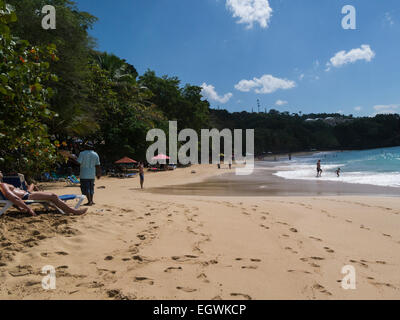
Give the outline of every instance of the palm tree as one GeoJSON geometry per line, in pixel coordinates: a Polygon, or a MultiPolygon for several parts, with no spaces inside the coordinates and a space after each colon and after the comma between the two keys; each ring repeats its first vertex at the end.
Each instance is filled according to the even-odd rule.
{"type": "Polygon", "coordinates": [[[94,55],[94,59],[97,64],[104,70],[108,71],[110,75],[111,80],[116,84],[127,83],[131,84],[136,82],[136,77],[137,79],[138,74],[135,68],[131,65],[126,62],[126,60],[120,58],[113,54],[110,54],[106,52],[100,53],[96,52],[94,55]]]}

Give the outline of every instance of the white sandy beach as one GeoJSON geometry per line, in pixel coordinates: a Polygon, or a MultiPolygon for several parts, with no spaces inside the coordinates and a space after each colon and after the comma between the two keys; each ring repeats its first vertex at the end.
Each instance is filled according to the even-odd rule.
{"type": "MultiPolygon", "coordinates": [[[[0,299],[400,299],[400,232],[398,226],[400,222],[400,201],[393,197],[355,196],[327,197],[247,197],[183,196],[148,193],[139,190],[139,179],[124,180],[105,178],[96,183],[96,205],[83,217],[60,216],[54,213],[40,215],[34,218],[11,212],[0,219],[0,299]],[[41,267],[52,264],[57,270],[57,290],[45,291],[41,285],[41,267]],[[357,290],[345,290],[341,288],[341,268],[346,265],[354,265],[357,273],[357,290]]],[[[228,172],[224,170],[218,171],[215,166],[195,166],[170,172],[146,175],[146,188],[197,182],[209,177],[228,172]]],[[[79,188],[59,184],[51,190],[61,194],[79,193],[79,188]]]]}

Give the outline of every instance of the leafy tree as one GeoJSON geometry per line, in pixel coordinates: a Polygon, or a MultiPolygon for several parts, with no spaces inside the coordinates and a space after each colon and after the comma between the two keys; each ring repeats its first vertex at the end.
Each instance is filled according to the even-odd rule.
{"type": "Polygon", "coordinates": [[[21,171],[27,174],[34,174],[52,165],[56,159],[56,148],[50,141],[47,127],[44,123],[52,119],[55,115],[49,108],[48,102],[53,90],[44,84],[57,79],[49,72],[50,62],[57,61],[56,50],[54,44],[43,47],[31,46],[28,41],[13,38],[8,25],[17,21],[16,15],[12,7],[0,0],[0,58],[2,62],[0,67],[0,161],[6,171],[21,171]]]}
{"type": "Polygon", "coordinates": [[[209,123],[209,103],[202,100],[201,92],[201,88],[195,86],[187,85],[183,88],[180,87],[180,80],[176,77],[171,77],[165,76],[161,77],[157,77],[154,71],[148,70],[145,74],[139,77],[139,83],[149,89],[153,94],[151,100],[163,113],[169,121],[178,121],[178,129],[192,128],[198,131],[202,128],[207,128],[209,123]]]}
{"type": "Polygon", "coordinates": [[[52,98],[50,108],[60,116],[47,123],[52,131],[59,139],[63,139],[71,135],[91,133],[94,129],[90,126],[91,114],[87,112],[85,101],[86,83],[89,76],[88,63],[90,54],[95,42],[89,35],[88,31],[97,19],[88,13],[79,11],[74,2],[69,0],[6,0],[15,7],[19,21],[11,27],[14,35],[27,40],[33,45],[46,46],[50,43],[56,44],[58,51],[59,61],[51,65],[50,71],[58,75],[59,80],[55,87],[55,93],[52,98]],[[45,5],[53,5],[56,10],[56,30],[43,30],[41,21],[44,15],[40,12],[45,5]],[[85,128],[90,130],[85,132],[85,128]]]}
{"type": "Polygon", "coordinates": [[[95,110],[94,118],[100,129],[91,137],[98,143],[97,148],[101,154],[108,162],[112,162],[124,156],[135,157],[144,161],[148,144],[146,140],[147,133],[150,129],[157,128],[167,129],[167,125],[163,115],[154,105],[151,101],[152,93],[146,88],[141,87],[136,81],[136,72],[134,68],[123,60],[115,56],[104,53],[98,55],[90,66],[91,70],[91,77],[88,81],[87,87],[91,89],[88,95],[88,104],[92,110],[95,110]]]}

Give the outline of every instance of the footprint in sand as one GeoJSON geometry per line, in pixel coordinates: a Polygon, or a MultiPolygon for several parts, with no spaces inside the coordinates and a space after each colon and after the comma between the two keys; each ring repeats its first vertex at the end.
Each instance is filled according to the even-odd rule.
{"type": "Polygon", "coordinates": [[[251,296],[246,294],[238,293],[233,293],[229,294],[233,297],[237,297],[236,298],[240,297],[246,300],[252,300],[251,296]]]}
{"type": "Polygon", "coordinates": [[[179,271],[183,270],[182,267],[169,267],[163,271],[166,273],[171,273],[173,271],[179,270],[179,271]]]}
{"type": "Polygon", "coordinates": [[[54,252],[58,255],[65,256],[69,255],[69,253],[61,251],[57,252],[54,252]]]}
{"type": "Polygon", "coordinates": [[[310,259],[318,261],[322,261],[326,259],[325,258],[314,256],[316,257],[310,257],[310,259]]]}
{"type": "Polygon", "coordinates": [[[198,258],[198,256],[190,255],[186,255],[182,257],[180,256],[175,256],[171,257],[173,261],[183,262],[198,258]]]}
{"type": "Polygon", "coordinates": [[[145,257],[144,259],[143,257],[139,255],[136,255],[132,257],[133,260],[141,262],[145,261],[145,257]]]}
{"type": "Polygon", "coordinates": [[[316,237],[310,236],[309,238],[316,241],[320,242],[324,241],[321,239],[316,237]]]}
{"type": "Polygon", "coordinates": [[[289,251],[294,254],[297,254],[298,252],[294,250],[290,247],[285,247],[285,250],[289,251]]]}
{"type": "Polygon", "coordinates": [[[396,287],[391,284],[387,283],[373,282],[370,283],[377,287],[382,287],[382,286],[394,289],[396,289],[396,287]]]}
{"type": "Polygon", "coordinates": [[[329,253],[334,253],[335,251],[334,250],[329,248],[330,247],[324,247],[325,251],[329,253]]]}
{"type": "Polygon", "coordinates": [[[291,273],[298,273],[311,274],[311,272],[303,270],[289,270],[286,272],[291,273]]]}
{"type": "Polygon", "coordinates": [[[320,268],[321,266],[315,263],[309,263],[310,266],[314,268],[320,268]]]}
{"type": "Polygon", "coordinates": [[[107,258],[106,256],[104,260],[106,261],[110,261],[114,259],[113,256],[107,256],[107,258]]]}
{"type": "Polygon", "coordinates": [[[175,288],[177,288],[177,289],[185,292],[188,293],[196,292],[198,290],[196,289],[185,287],[181,287],[179,286],[175,288]]]}
{"type": "Polygon", "coordinates": [[[295,228],[291,228],[290,231],[294,233],[298,233],[298,230],[295,228]]]}
{"type": "Polygon", "coordinates": [[[271,229],[269,227],[264,225],[265,224],[260,224],[260,227],[265,229],[267,230],[271,229]]]}
{"type": "Polygon", "coordinates": [[[318,284],[313,285],[313,287],[312,288],[319,291],[320,292],[327,295],[331,296],[332,294],[328,291],[321,285],[317,283],[318,284]]]}
{"type": "Polygon", "coordinates": [[[368,268],[368,265],[365,263],[366,261],[365,260],[362,261],[351,260],[350,261],[351,263],[355,263],[360,265],[366,268],[368,268]],[[365,262],[362,262],[364,261],[365,261],[365,262]]]}
{"type": "Polygon", "coordinates": [[[32,274],[33,271],[32,266],[28,265],[26,266],[17,266],[16,268],[9,271],[9,274],[14,277],[20,277],[32,274]]]}
{"type": "Polygon", "coordinates": [[[153,280],[146,277],[135,277],[134,282],[138,282],[143,283],[150,285],[154,285],[154,281],[153,280]]]}
{"type": "Polygon", "coordinates": [[[381,234],[385,237],[391,237],[391,235],[387,234],[381,234]]]}
{"type": "Polygon", "coordinates": [[[258,269],[258,266],[252,265],[248,266],[243,266],[240,268],[245,269],[252,269],[253,270],[258,269]]]}
{"type": "Polygon", "coordinates": [[[196,279],[199,279],[206,283],[210,283],[210,281],[208,279],[206,274],[202,273],[196,277],[198,278],[196,279]]]}

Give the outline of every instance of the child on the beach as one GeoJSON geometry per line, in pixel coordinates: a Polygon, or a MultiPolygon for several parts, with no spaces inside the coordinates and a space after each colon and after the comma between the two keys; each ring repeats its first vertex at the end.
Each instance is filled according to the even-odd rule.
{"type": "Polygon", "coordinates": [[[341,169],[342,168],[338,168],[336,171],[337,177],[340,177],[341,169]]]}

